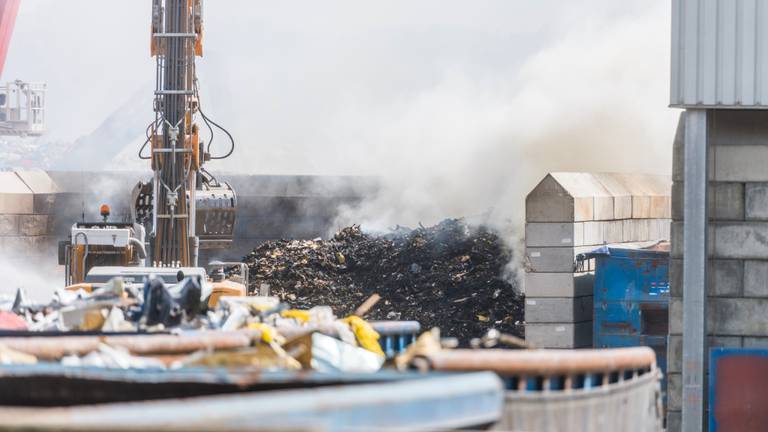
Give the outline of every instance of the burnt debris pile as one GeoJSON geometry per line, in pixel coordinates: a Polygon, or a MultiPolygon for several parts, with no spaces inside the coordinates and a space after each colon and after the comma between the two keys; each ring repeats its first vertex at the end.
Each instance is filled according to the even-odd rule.
{"type": "Polygon", "coordinates": [[[243,259],[249,265],[249,289],[253,294],[268,288],[271,294],[298,308],[308,308],[318,305],[332,305],[339,315],[351,314],[370,295],[378,293],[382,298],[366,317],[376,320],[418,320],[424,329],[439,327],[444,336],[456,337],[464,345],[472,338],[481,336],[490,328],[521,336],[523,329],[523,300],[513,285],[503,277],[504,269],[511,258],[511,252],[494,232],[488,228],[468,226],[463,220],[450,219],[431,227],[409,229],[400,227],[384,235],[365,234],[358,225],[344,228],[329,240],[284,240],[264,242],[243,259]]]}

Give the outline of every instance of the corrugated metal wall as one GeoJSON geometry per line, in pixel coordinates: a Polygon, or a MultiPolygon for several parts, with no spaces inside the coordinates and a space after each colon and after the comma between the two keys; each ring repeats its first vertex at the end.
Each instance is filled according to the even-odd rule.
{"type": "Polygon", "coordinates": [[[768,18],[768,0],[672,0],[672,34],[671,105],[683,107],[715,107],[761,109],[768,109],[768,18]]]}

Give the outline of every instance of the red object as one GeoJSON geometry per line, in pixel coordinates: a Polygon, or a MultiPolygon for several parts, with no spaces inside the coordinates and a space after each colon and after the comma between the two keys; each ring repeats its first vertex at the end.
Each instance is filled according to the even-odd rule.
{"type": "Polygon", "coordinates": [[[13,313],[9,312],[0,312],[0,330],[26,330],[28,329],[26,321],[17,315],[13,313]]]}
{"type": "Polygon", "coordinates": [[[714,408],[717,424],[717,431],[760,432],[768,430],[768,374],[768,358],[756,356],[736,356],[721,358],[718,362],[715,388],[716,402],[714,408]]]}
{"type": "Polygon", "coordinates": [[[109,216],[111,211],[110,207],[106,204],[102,204],[100,208],[100,212],[101,216],[105,217],[109,216]]]}
{"type": "Polygon", "coordinates": [[[16,19],[20,5],[21,0],[0,0],[0,76],[1,78],[13,32],[16,19]]]}

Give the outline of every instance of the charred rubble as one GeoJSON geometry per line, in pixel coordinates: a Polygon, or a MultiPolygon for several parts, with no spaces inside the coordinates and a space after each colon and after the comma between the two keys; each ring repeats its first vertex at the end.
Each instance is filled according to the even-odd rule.
{"type": "Polygon", "coordinates": [[[249,266],[249,292],[256,293],[268,287],[271,294],[298,308],[308,308],[318,305],[332,305],[338,315],[350,314],[373,293],[379,294],[383,298],[365,317],[376,320],[417,320],[424,328],[439,327],[444,336],[457,338],[465,346],[471,338],[481,336],[490,328],[520,336],[523,332],[523,299],[514,285],[503,275],[512,253],[496,233],[488,228],[470,226],[462,220],[448,219],[434,226],[411,229],[399,227],[386,234],[368,234],[355,225],[342,229],[329,240],[281,240],[262,243],[242,260],[249,266]]]}

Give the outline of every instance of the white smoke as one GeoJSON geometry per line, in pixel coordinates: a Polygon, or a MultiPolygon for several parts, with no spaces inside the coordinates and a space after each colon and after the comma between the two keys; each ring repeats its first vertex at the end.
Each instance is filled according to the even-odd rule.
{"type": "MultiPolygon", "coordinates": [[[[671,144],[677,114],[668,108],[670,6],[666,0],[488,1],[431,0],[352,3],[338,0],[323,1],[259,2],[248,0],[206,1],[205,57],[198,61],[204,107],[207,114],[232,131],[239,143],[235,156],[208,168],[255,174],[349,174],[377,176],[381,182],[380,192],[352,208],[343,208],[337,225],[355,222],[371,229],[436,222],[445,217],[467,216],[493,224],[506,232],[521,225],[525,195],[548,171],[619,171],[667,173],[671,170],[671,144]]],[[[5,76],[49,81],[50,140],[71,139],[91,133],[111,113],[155,77],[148,53],[149,3],[112,0],[24,0],[5,76]]],[[[122,166],[142,140],[143,131],[138,129],[114,165],[122,166]]],[[[151,120],[151,94],[146,95],[146,121],[151,120]]],[[[222,135],[214,147],[220,152],[227,149],[222,135]]]]}
{"type": "Polygon", "coordinates": [[[677,113],[667,109],[668,46],[668,6],[659,1],[637,16],[609,19],[567,34],[528,59],[520,68],[480,74],[464,69],[448,70],[418,94],[385,107],[350,106],[327,128],[337,142],[362,142],[369,156],[354,161],[365,172],[375,172],[386,184],[380,194],[342,213],[340,223],[362,222],[379,229],[397,223],[433,223],[446,216],[480,215],[496,226],[522,223],[525,195],[548,171],[615,171],[669,173],[671,168],[671,145],[677,113]]]}

